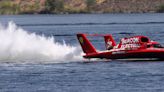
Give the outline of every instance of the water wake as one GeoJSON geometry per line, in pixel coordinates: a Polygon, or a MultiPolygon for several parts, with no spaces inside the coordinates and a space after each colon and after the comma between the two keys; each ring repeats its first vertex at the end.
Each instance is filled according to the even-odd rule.
{"type": "Polygon", "coordinates": [[[9,22],[7,27],[0,25],[0,62],[26,62],[31,63],[42,62],[54,62],[56,63],[80,60],[82,59],[81,56],[81,52],[79,48],[74,46],[67,45],[64,43],[55,42],[53,37],[48,37],[37,35],[34,33],[29,33],[24,30],[21,28],[16,26],[13,22],[9,22]]]}

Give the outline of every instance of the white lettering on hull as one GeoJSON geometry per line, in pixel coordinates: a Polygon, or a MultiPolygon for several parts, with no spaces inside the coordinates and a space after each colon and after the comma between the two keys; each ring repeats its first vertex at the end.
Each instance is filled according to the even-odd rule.
{"type": "Polygon", "coordinates": [[[128,50],[132,49],[135,49],[140,48],[140,45],[138,44],[127,44],[125,45],[121,45],[121,48],[130,49],[128,50]]]}
{"type": "Polygon", "coordinates": [[[122,45],[135,43],[139,43],[139,38],[137,37],[133,37],[135,38],[131,38],[125,39],[126,38],[121,39],[122,45]]]}

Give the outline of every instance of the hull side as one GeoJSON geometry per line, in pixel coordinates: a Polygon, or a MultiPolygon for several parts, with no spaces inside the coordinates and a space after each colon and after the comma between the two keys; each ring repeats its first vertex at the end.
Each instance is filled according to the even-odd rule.
{"type": "Polygon", "coordinates": [[[85,55],[84,58],[99,58],[114,59],[121,59],[136,58],[153,58],[164,59],[164,49],[143,49],[139,50],[134,50],[124,51],[126,50],[118,51],[111,51],[98,53],[94,53],[89,55],[85,55]]]}

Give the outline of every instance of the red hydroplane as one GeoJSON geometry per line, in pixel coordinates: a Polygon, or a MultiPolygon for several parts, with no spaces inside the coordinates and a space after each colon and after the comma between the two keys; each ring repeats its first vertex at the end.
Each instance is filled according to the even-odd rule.
{"type": "MultiPolygon", "coordinates": [[[[127,38],[123,38],[121,39],[119,44],[116,44],[116,43],[113,38],[112,35],[108,34],[109,35],[100,35],[104,37],[105,42],[106,50],[102,51],[99,51],[95,49],[95,48],[87,38],[87,36],[92,36],[87,34],[77,34],[77,37],[79,42],[81,46],[83,51],[86,54],[82,57],[90,59],[91,58],[97,58],[104,59],[102,58],[109,59],[121,59],[138,58],[142,59],[147,58],[164,59],[164,47],[161,46],[158,42],[150,40],[148,37],[144,36],[135,36],[127,38]]],[[[96,35],[92,35],[93,36],[98,36],[96,35]]]]}

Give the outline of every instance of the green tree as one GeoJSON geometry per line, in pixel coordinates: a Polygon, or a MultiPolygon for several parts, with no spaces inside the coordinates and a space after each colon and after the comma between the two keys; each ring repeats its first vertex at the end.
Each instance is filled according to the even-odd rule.
{"type": "Polygon", "coordinates": [[[157,12],[162,13],[164,12],[164,4],[162,4],[158,6],[157,11],[157,12]]]}
{"type": "Polygon", "coordinates": [[[64,8],[64,1],[62,0],[46,0],[45,7],[46,11],[50,12],[51,13],[55,13],[62,12],[64,8]]]}
{"type": "Polygon", "coordinates": [[[20,11],[20,7],[16,4],[13,3],[9,1],[2,1],[0,4],[0,14],[18,14],[20,11]]]}
{"type": "Polygon", "coordinates": [[[96,1],[94,0],[86,0],[87,10],[90,11],[92,10],[92,8],[96,3],[96,1]]]}

